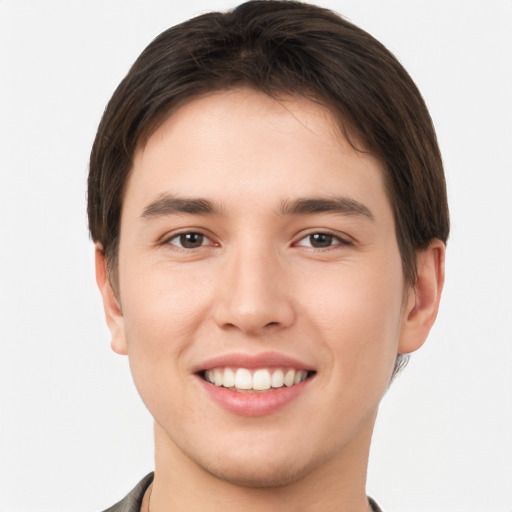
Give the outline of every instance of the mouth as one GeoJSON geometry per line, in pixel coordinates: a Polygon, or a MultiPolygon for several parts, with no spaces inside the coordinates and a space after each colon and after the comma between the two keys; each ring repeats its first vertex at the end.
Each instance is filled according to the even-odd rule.
{"type": "Polygon", "coordinates": [[[317,373],[314,371],[287,367],[267,368],[252,368],[217,367],[206,370],[202,370],[198,374],[203,380],[213,385],[235,392],[253,394],[269,393],[284,388],[291,388],[313,377],[317,373]]]}
{"type": "Polygon", "coordinates": [[[299,400],[301,396],[312,396],[307,390],[311,388],[317,371],[309,365],[300,360],[281,353],[273,352],[265,352],[260,354],[232,353],[220,355],[207,360],[192,370],[206,395],[216,404],[225,410],[238,416],[253,417],[271,415],[280,411],[286,410],[299,400]]]}

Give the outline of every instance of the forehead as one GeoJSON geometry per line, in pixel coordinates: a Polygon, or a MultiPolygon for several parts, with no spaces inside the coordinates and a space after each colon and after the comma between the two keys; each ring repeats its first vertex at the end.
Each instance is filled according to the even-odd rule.
{"type": "Polygon", "coordinates": [[[263,199],[287,200],[292,196],[329,196],[337,186],[344,195],[371,201],[384,193],[382,166],[379,161],[366,152],[355,150],[341,133],[339,122],[326,107],[299,96],[282,96],[278,100],[251,88],[241,88],[225,91],[216,91],[191,100],[174,111],[136,152],[124,201],[148,201],[158,193],[178,193],[185,196],[204,197],[229,203],[230,199],[239,199],[241,195],[248,201],[261,205],[263,199]]]}

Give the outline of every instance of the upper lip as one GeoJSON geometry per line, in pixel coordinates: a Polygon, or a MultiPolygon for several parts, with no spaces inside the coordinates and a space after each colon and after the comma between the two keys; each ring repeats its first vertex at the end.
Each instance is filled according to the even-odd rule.
{"type": "Polygon", "coordinates": [[[249,354],[248,353],[232,353],[216,356],[208,359],[198,365],[193,369],[194,373],[212,369],[225,367],[254,369],[261,368],[270,368],[274,367],[291,368],[298,370],[303,370],[312,371],[315,369],[296,358],[275,352],[267,352],[256,354],[249,354]]]}

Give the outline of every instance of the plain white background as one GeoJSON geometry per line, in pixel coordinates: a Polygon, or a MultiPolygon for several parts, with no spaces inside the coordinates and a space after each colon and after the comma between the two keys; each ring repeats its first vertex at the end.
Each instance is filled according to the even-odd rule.
{"type": "MultiPolygon", "coordinates": [[[[112,354],[94,279],[93,252],[86,225],[85,194],[88,155],[103,108],[115,88],[141,50],[163,29],[201,12],[235,6],[228,0],[191,0],[181,3],[165,0],[0,0],[0,510],[4,512],[81,512],[102,510],[122,497],[152,466],[152,425],[131,381],[126,358],[112,354]]],[[[512,512],[512,276],[511,265],[512,241],[512,0],[323,0],[319,4],[335,9],[374,35],[395,53],[420,87],[436,125],[446,168],[452,218],[452,233],[448,248],[447,279],[440,315],[428,341],[383,400],[372,449],[368,490],[387,512],[512,512]]]]}

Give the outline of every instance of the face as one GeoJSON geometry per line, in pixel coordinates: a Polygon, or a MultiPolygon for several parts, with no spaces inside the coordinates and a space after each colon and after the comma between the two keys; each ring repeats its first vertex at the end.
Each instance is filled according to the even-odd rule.
{"type": "Polygon", "coordinates": [[[119,256],[118,312],[110,308],[114,350],[128,354],[135,383],[157,426],[157,447],[191,462],[197,469],[228,481],[260,486],[292,482],[324,467],[334,467],[367,450],[378,404],[387,387],[398,350],[406,341],[410,295],[405,289],[391,208],[384,188],[382,167],[371,155],[355,151],[339,133],[328,110],[304,99],[288,97],[278,101],[248,88],[208,94],[181,107],[166,120],[137,153],[123,202],[119,256]]]}

